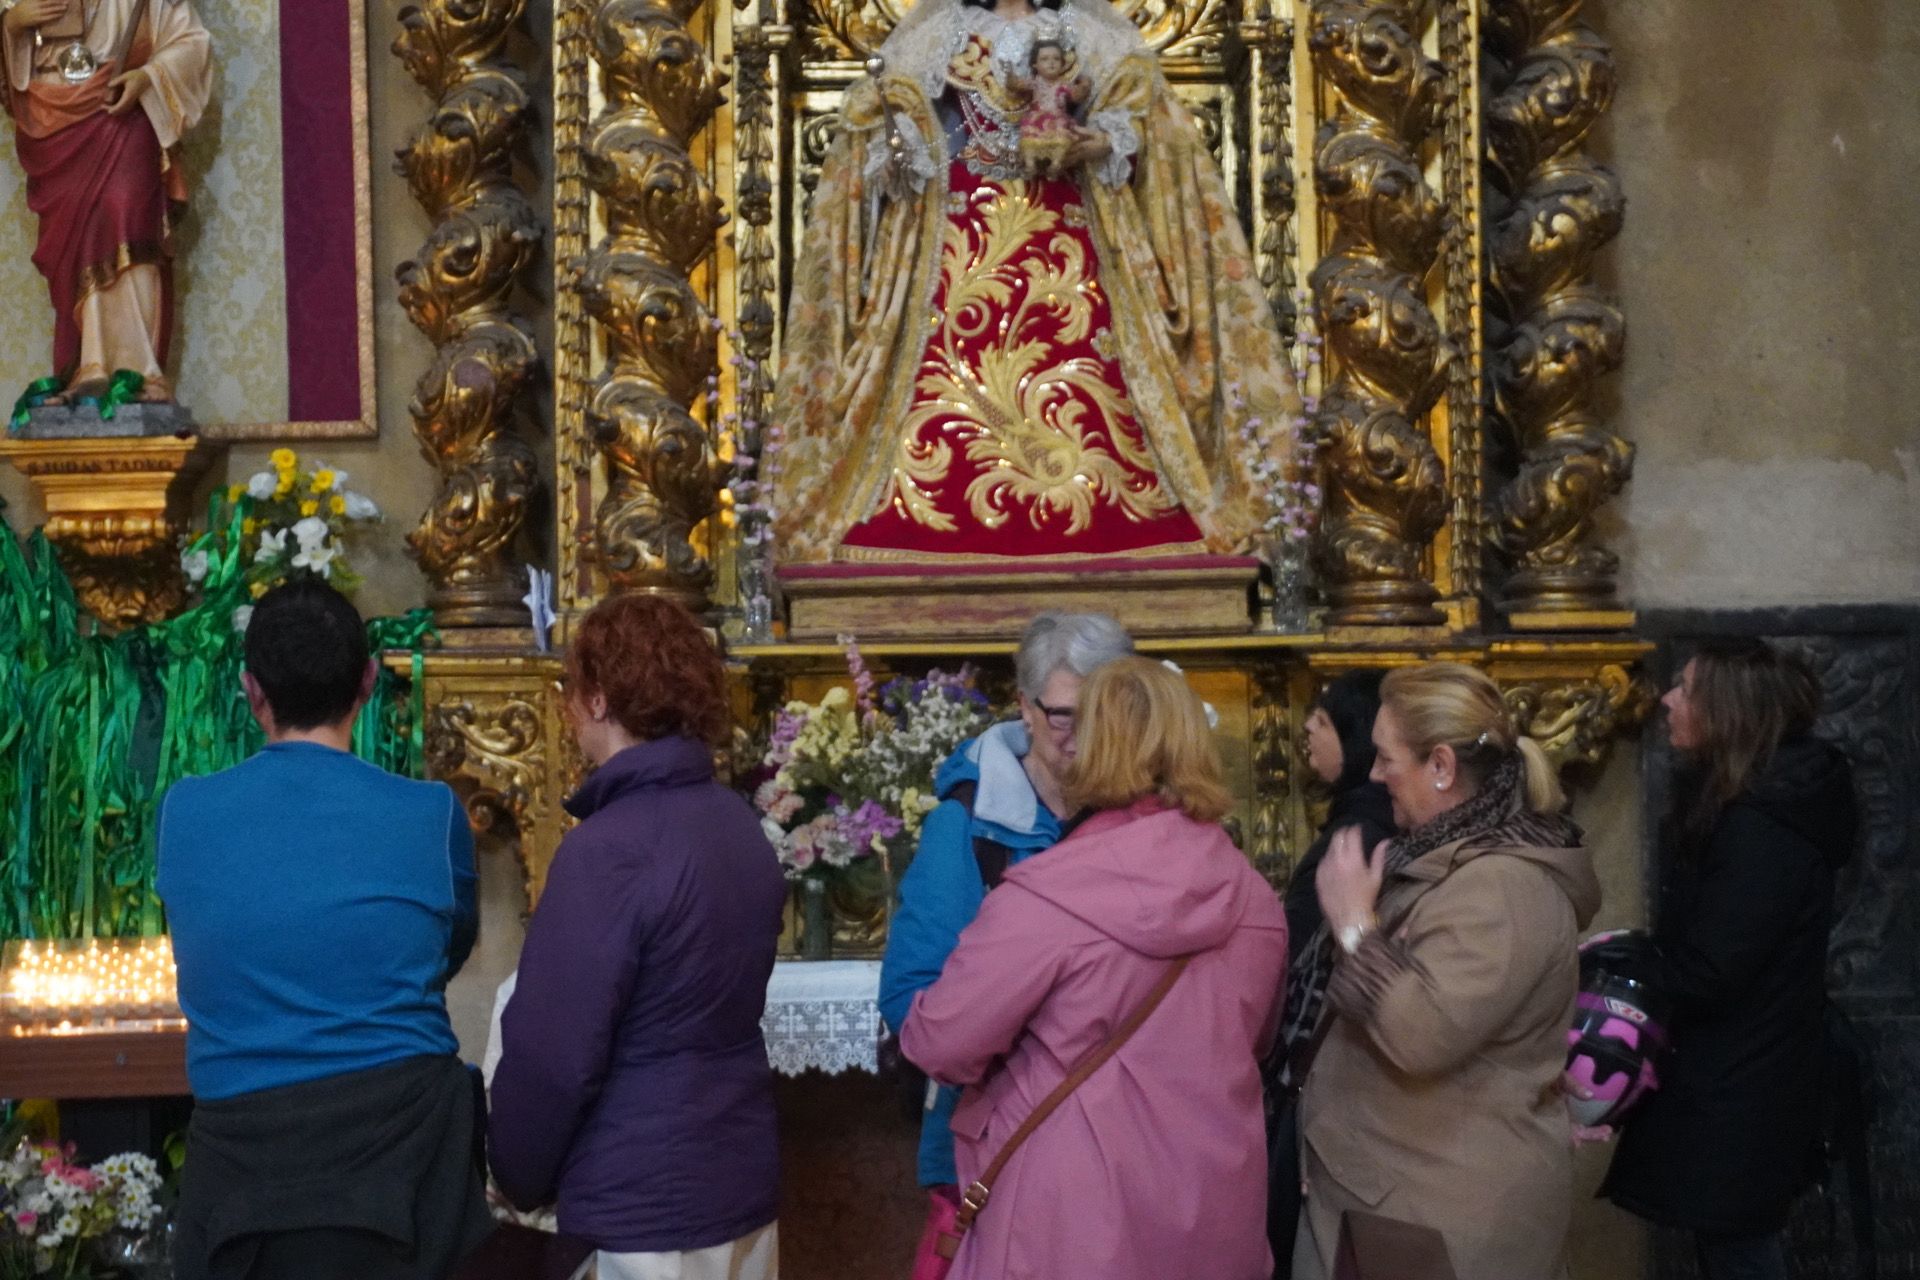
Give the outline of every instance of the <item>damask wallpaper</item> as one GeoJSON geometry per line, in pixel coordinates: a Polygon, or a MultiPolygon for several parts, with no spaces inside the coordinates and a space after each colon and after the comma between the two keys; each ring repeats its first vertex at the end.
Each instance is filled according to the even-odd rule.
{"type": "MultiPolygon", "coordinates": [[[[195,10],[212,35],[216,85],[207,113],[183,143],[183,160],[192,194],[179,236],[177,327],[171,364],[178,396],[202,424],[284,422],[288,417],[286,292],[281,268],[283,249],[279,0],[196,0],[195,10]]],[[[24,179],[9,143],[0,164],[0,293],[10,304],[0,310],[0,398],[9,402],[31,380],[49,372],[51,327],[45,283],[30,261],[38,225],[25,204],[24,179]]]]}

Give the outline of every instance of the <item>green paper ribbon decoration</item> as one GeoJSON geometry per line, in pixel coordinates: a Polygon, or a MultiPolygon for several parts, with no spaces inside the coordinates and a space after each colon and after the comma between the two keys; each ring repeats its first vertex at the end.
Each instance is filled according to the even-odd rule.
{"type": "MultiPolygon", "coordinates": [[[[208,774],[238,764],[265,740],[247,705],[239,678],[244,666],[244,633],[235,627],[237,609],[251,603],[244,522],[252,500],[228,501],[220,491],[209,504],[207,530],[187,542],[186,552],[206,551],[209,567],[194,604],[175,618],[104,637],[86,624],[67,578],[40,530],[20,545],[0,515],[0,698],[25,713],[0,722],[0,939],[148,936],[164,932],[164,911],[154,887],[157,820],[168,789],[180,778],[208,774]]],[[[382,669],[373,698],[354,725],[354,753],[382,767],[419,778],[424,772],[424,651],[438,643],[430,612],[420,608],[400,617],[368,620],[371,647],[412,651],[412,680],[382,669]]]]}
{"type": "Polygon", "coordinates": [[[16,433],[29,424],[31,409],[42,406],[47,399],[60,391],[64,381],[55,374],[32,381],[15,402],[9,420],[9,431],[16,433]]]}
{"type": "Polygon", "coordinates": [[[121,369],[115,372],[110,378],[107,390],[98,398],[99,414],[104,421],[113,419],[118,408],[135,401],[143,389],[145,382],[143,375],[130,370],[121,369]]]}

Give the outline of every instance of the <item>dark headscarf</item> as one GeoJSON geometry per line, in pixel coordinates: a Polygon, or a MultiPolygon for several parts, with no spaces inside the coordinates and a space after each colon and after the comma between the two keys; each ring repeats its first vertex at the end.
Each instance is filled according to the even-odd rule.
{"type": "Polygon", "coordinates": [[[1330,682],[1315,701],[1315,706],[1325,712],[1340,740],[1343,762],[1342,773],[1332,785],[1334,794],[1344,793],[1367,782],[1375,761],[1372,731],[1380,706],[1380,689],[1385,673],[1377,669],[1363,669],[1343,673],[1330,682]]]}
{"type": "Polygon", "coordinates": [[[1390,799],[1384,787],[1369,780],[1376,756],[1371,735],[1380,704],[1379,689],[1385,673],[1377,668],[1347,672],[1330,681],[1314,704],[1327,715],[1342,745],[1342,770],[1337,780],[1330,786],[1328,818],[1312,844],[1297,862],[1283,900],[1289,922],[1290,960],[1295,963],[1323,921],[1315,888],[1315,874],[1336,830],[1348,826],[1360,827],[1364,846],[1371,850],[1376,842],[1393,834],[1390,799]]]}

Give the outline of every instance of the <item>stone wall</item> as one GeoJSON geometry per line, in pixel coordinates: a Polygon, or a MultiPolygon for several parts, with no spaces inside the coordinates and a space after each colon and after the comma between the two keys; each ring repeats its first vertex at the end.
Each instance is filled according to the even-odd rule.
{"type": "Polygon", "coordinates": [[[1598,150],[1620,173],[1629,201],[1625,231],[1609,253],[1630,333],[1614,419],[1639,449],[1634,482],[1611,513],[1628,596],[1642,607],[1920,601],[1920,301],[1908,284],[1920,276],[1920,217],[1908,186],[1920,162],[1920,124],[1911,87],[1920,76],[1920,7],[1903,0],[1862,0],[1757,8],[1740,0],[1658,0],[1652,3],[1588,2],[1616,54],[1621,89],[1598,150]]]}

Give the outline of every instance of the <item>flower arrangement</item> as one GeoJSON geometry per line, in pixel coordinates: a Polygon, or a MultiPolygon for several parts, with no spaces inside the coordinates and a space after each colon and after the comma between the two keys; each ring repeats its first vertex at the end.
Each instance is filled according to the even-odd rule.
{"type": "Polygon", "coordinates": [[[901,676],[878,687],[853,641],[843,636],[853,688],[832,688],[818,703],[790,702],[778,715],[758,770],[762,778],[752,797],[790,879],[825,878],[878,857],[890,867],[895,857],[907,854],[918,837],[922,819],[937,805],[931,787],[934,772],[949,753],[989,725],[988,703],[968,665],[953,673],[934,670],[919,680],[901,676]]]}
{"type": "MultiPolygon", "coordinates": [[[[232,484],[224,494],[224,506],[210,514],[209,528],[225,529],[230,515],[238,514],[246,544],[246,577],[250,593],[255,599],[294,572],[310,572],[327,579],[344,591],[352,591],[361,581],[347,564],[342,541],[352,526],[379,520],[382,512],[370,498],[347,488],[348,473],[318,461],[306,466],[292,449],[279,448],[270,455],[271,469],[255,473],[245,484],[232,484]]],[[[181,565],[190,585],[198,587],[207,576],[215,553],[204,546],[191,546],[182,552],[181,565]]],[[[244,617],[235,616],[235,628],[244,630],[244,617]]]]}
{"type": "Polygon", "coordinates": [[[100,1269],[93,1256],[113,1236],[141,1237],[162,1213],[154,1199],[162,1181],[156,1162],[145,1154],[121,1153],[86,1168],[72,1163],[73,1148],[22,1138],[0,1165],[0,1276],[7,1280],[26,1280],[30,1277],[55,1277],[62,1280],[93,1275],[100,1269]]]}

